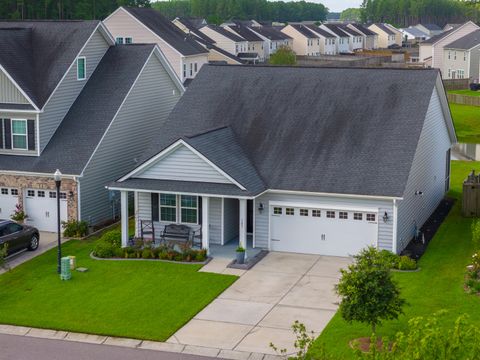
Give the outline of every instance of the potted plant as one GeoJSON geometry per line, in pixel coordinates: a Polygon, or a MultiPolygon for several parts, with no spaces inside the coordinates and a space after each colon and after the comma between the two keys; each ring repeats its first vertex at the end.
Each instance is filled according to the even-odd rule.
{"type": "Polygon", "coordinates": [[[20,204],[17,204],[14,212],[11,217],[12,220],[17,222],[19,223],[23,223],[26,218],[28,217],[20,204]]]}
{"type": "Polygon", "coordinates": [[[243,247],[239,246],[236,250],[236,263],[239,264],[244,264],[245,260],[245,249],[243,247]]]}

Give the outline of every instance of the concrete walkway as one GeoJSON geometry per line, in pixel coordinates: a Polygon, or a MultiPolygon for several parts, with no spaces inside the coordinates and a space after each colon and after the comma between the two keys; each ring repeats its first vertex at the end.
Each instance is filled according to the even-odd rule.
{"type": "Polygon", "coordinates": [[[297,319],[318,336],[336,312],[338,305],[338,299],[334,292],[334,287],[340,276],[339,269],[347,266],[351,262],[349,258],[330,257],[311,255],[279,253],[272,252],[248,272],[225,268],[229,261],[224,259],[214,259],[201,270],[226,274],[234,274],[242,277],[176,333],[166,342],[179,345],[202,346],[236,352],[268,354],[275,354],[269,345],[272,341],[279,349],[286,348],[290,354],[294,351],[293,344],[295,340],[291,327],[297,319]]]}

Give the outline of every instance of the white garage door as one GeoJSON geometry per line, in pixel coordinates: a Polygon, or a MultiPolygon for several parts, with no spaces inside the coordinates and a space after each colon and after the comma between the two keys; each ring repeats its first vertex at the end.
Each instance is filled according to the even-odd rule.
{"type": "Polygon", "coordinates": [[[363,211],[359,210],[318,208],[275,205],[270,207],[271,229],[271,239],[270,246],[272,251],[278,251],[338,256],[347,256],[356,254],[363,248],[370,245],[375,245],[378,232],[378,213],[374,211],[363,211]]]}
{"type": "Polygon", "coordinates": [[[15,210],[16,206],[18,202],[18,189],[12,188],[0,188],[0,219],[10,219],[10,218],[15,210]]]}
{"type": "MultiPolygon", "coordinates": [[[[25,196],[25,210],[28,217],[25,224],[37,227],[41,231],[57,232],[57,207],[56,190],[27,189],[25,196]]],[[[60,196],[61,221],[67,221],[67,198],[66,193],[62,192],[61,191],[60,196]]]]}

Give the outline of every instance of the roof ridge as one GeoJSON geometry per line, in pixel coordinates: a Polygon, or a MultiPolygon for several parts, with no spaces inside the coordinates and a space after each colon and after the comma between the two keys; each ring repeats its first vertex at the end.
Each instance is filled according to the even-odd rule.
{"type": "Polygon", "coordinates": [[[301,69],[331,69],[354,70],[370,70],[374,71],[385,70],[411,71],[425,71],[438,72],[441,70],[434,68],[422,68],[418,67],[412,68],[383,67],[364,67],[332,66],[303,66],[283,65],[281,66],[265,64],[244,64],[246,65],[234,64],[210,63],[206,66],[219,67],[223,66],[228,67],[236,66],[234,67],[251,68],[278,68],[301,69]]]}

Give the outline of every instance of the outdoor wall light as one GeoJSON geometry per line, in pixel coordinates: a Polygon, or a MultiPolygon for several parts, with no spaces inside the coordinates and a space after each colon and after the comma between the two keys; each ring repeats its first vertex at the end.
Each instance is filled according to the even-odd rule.
{"type": "Polygon", "coordinates": [[[384,223],[387,223],[389,219],[388,213],[386,211],[383,216],[383,219],[384,223]]]}
{"type": "Polygon", "coordinates": [[[263,203],[259,203],[258,208],[259,212],[262,212],[264,209],[264,204],[263,203]]]}
{"type": "Polygon", "coordinates": [[[423,192],[421,191],[416,191],[415,194],[416,195],[422,196],[423,194],[423,192]]]}

